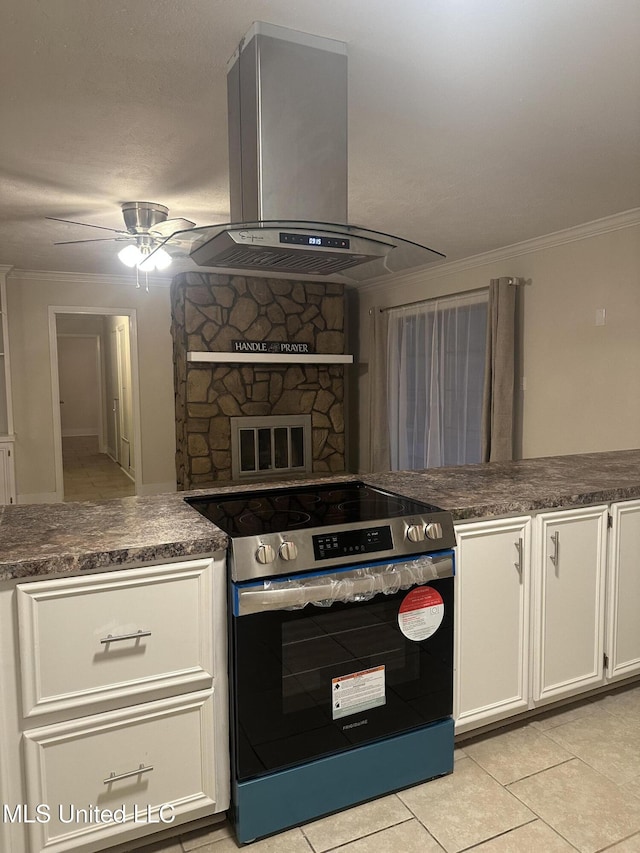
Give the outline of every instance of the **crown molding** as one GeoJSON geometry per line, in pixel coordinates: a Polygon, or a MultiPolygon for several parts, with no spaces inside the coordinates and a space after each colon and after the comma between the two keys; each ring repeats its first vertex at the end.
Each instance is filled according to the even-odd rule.
{"type": "MultiPolygon", "coordinates": [[[[135,277],[130,275],[84,273],[42,270],[24,270],[11,267],[7,267],[9,278],[21,281],[41,281],[53,283],[97,285],[101,286],[114,285],[136,286],[135,277]]],[[[149,287],[170,287],[173,277],[162,276],[150,276],[148,280],[149,287]]],[[[142,289],[146,288],[147,281],[141,279],[140,284],[142,289]]],[[[0,273],[4,268],[0,266],[0,273]]]]}
{"type": "Polygon", "coordinates": [[[635,208],[624,212],[507,246],[458,260],[431,265],[407,272],[378,278],[358,287],[358,291],[371,292],[393,285],[418,283],[459,273],[475,267],[492,264],[531,253],[634,226],[640,224],[640,208],[635,208]]]}

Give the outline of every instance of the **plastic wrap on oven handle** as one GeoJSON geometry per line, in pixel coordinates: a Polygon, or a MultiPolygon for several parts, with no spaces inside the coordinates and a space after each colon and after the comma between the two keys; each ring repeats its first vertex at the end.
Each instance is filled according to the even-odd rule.
{"type": "Polygon", "coordinates": [[[238,590],[237,614],[241,616],[268,611],[301,609],[309,604],[322,607],[328,607],[337,602],[354,603],[366,601],[381,593],[388,595],[437,579],[453,576],[453,559],[451,555],[428,556],[424,555],[407,561],[358,568],[350,571],[331,573],[325,575],[288,579],[276,578],[263,581],[260,585],[238,590]]]}

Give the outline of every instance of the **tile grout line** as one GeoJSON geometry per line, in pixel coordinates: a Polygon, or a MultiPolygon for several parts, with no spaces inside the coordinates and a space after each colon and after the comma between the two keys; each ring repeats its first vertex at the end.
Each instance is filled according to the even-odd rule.
{"type": "MultiPolygon", "coordinates": [[[[411,814],[411,817],[397,821],[381,828],[357,837],[343,844],[339,844],[333,847],[326,848],[321,851],[317,851],[310,839],[307,836],[305,832],[305,825],[299,826],[305,839],[310,846],[313,853],[330,853],[341,848],[347,844],[366,838],[371,838],[388,829],[408,823],[414,819],[418,820],[409,807],[405,806],[411,814]]],[[[404,805],[403,801],[398,800],[404,805]]],[[[345,812],[349,812],[348,808],[345,812]]],[[[351,808],[356,808],[356,805],[351,808]]],[[[393,796],[396,796],[394,792],[393,796]]],[[[335,813],[340,814],[341,812],[335,813]]]]}
{"type": "MultiPolygon", "coordinates": [[[[535,812],[533,808],[522,801],[515,792],[510,792],[514,796],[535,814],[538,820],[539,820],[561,838],[574,849],[580,851],[580,848],[576,847],[559,829],[549,823],[535,812]]],[[[572,758],[546,769],[547,770],[569,763],[574,760],[581,763],[595,772],[607,781],[611,781],[606,777],[578,756],[572,758]]],[[[602,851],[609,849],[624,839],[620,839],[613,842],[605,848],[601,848],[594,853],[602,853],[602,851]]],[[[536,774],[531,774],[523,779],[532,779],[536,774]]],[[[523,780],[514,780],[510,785],[516,784],[523,780]]],[[[538,771],[541,773],[546,771],[538,771]]],[[[633,833],[632,835],[628,837],[633,837],[633,833]]]]}
{"type": "MultiPolygon", "coordinates": [[[[488,841],[514,831],[520,827],[529,825],[537,820],[566,841],[573,849],[578,850],[574,845],[535,811],[531,806],[526,803],[514,792],[508,787],[526,779],[530,779],[550,769],[569,763],[574,760],[580,760],[577,756],[573,755],[569,758],[531,774],[526,775],[509,783],[505,784],[501,782],[489,771],[473,759],[471,755],[466,755],[479,769],[485,773],[526,808],[530,811],[534,818],[497,835],[477,843],[475,847],[488,841]]],[[[464,848],[465,851],[472,850],[474,847],[464,848]]],[[[463,851],[457,851],[457,853],[463,853],[463,851]]]]}

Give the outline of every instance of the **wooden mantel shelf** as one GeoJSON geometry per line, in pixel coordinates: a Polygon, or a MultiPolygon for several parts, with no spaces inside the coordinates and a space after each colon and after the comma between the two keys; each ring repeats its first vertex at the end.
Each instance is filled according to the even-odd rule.
{"type": "Polygon", "coordinates": [[[341,354],[297,354],[267,353],[263,352],[255,353],[217,352],[191,351],[187,353],[187,361],[191,362],[210,363],[286,363],[290,364],[297,363],[353,364],[353,356],[341,354]]]}

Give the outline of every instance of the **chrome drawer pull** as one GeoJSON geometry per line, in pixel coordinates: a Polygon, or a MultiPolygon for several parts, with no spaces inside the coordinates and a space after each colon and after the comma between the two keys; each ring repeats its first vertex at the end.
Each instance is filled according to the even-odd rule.
{"type": "Polygon", "coordinates": [[[559,564],[559,533],[560,532],[556,531],[551,538],[552,543],[554,547],[554,553],[549,555],[549,559],[556,569],[558,568],[559,564]]]}
{"type": "Polygon", "coordinates": [[[141,763],[138,768],[138,769],[119,774],[111,773],[108,778],[103,780],[103,784],[107,785],[117,781],[132,777],[137,776],[143,773],[153,771],[154,767],[151,765],[146,767],[141,763]]]}
{"type": "Polygon", "coordinates": [[[143,637],[151,636],[151,632],[139,630],[139,631],[132,633],[114,636],[112,635],[108,635],[100,640],[100,644],[108,644],[112,642],[142,638],[143,637]]]}
{"type": "Polygon", "coordinates": [[[523,539],[519,538],[514,544],[518,554],[517,562],[514,563],[515,568],[518,570],[519,574],[522,574],[523,568],[523,539]]]}

